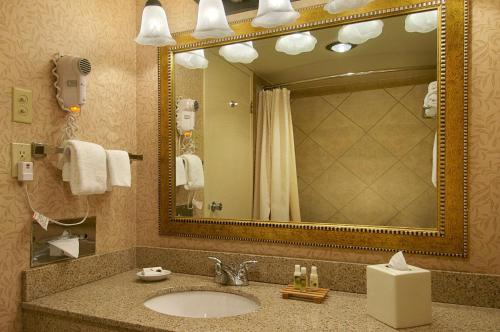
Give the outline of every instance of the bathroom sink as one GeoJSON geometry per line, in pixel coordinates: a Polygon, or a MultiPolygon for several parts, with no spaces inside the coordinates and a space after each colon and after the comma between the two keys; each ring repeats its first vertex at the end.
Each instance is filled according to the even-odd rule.
{"type": "Polygon", "coordinates": [[[242,315],[255,311],[259,308],[259,303],[251,298],[231,293],[202,290],[188,291],[176,292],[163,295],[157,296],[146,301],[144,305],[150,309],[163,314],[183,317],[198,318],[217,318],[242,315]]]}

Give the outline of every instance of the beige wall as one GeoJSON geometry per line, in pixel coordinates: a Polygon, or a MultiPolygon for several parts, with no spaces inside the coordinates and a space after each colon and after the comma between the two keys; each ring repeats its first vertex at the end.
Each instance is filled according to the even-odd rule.
{"type": "MultiPolygon", "coordinates": [[[[500,138],[500,115],[498,108],[500,97],[493,89],[500,87],[500,63],[498,59],[500,41],[497,37],[500,32],[500,9],[494,2],[486,0],[474,0],[472,6],[472,37],[470,95],[470,130],[471,167],[470,186],[470,259],[460,259],[410,255],[409,259],[411,263],[430,268],[460,271],[469,271],[500,274],[500,230],[498,226],[500,194],[500,156],[497,143],[500,138]]],[[[273,255],[280,255],[344,261],[372,263],[386,261],[390,254],[366,251],[354,252],[344,250],[278,245],[255,244],[248,242],[216,241],[212,240],[163,237],[158,235],[157,196],[156,129],[157,124],[156,103],[157,99],[156,62],[155,49],[138,48],[138,110],[138,121],[142,128],[139,132],[139,144],[147,155],[147,161],[138,168],[140,180],[138,202],[145,208],[138,209],[137,244],[170,247],[232,251],[273,255]]],[[[171,27],[175,32],[194,28],[196,17],[196,8],[191,0],[162,0],[168,12],[171,27]]],[[[294,2],[295,6],[307,5],[312,3],[305,1],[294,2]]],[[[254,15],[255,11],[238,15],[238,18],[254,15]]]]}
{"type": "MultiPolygon", "coordinates": [[[[378,262],[387,258],[388,254],[263,244],[256,246],[252,243],[162,237],[158,235],[157,214],[157,99],[158,93],[156,49],[151,47],[137,47],[133,41],[137,28],[137,20],[145,1],[102,0],[28,0],[0,2],[0,223],[0,271],[0,331],[20,330],[20,272],[29,267],[30,214],[21,187],[9,177],[10,141],[29,142],[33,140],[55,143],[64,120],[54,100],[49,58],[56,52],[86,56],[92,61],[93,71],[89,77],[88,102],[80,120],[80,138],[101,144],[106,147],[145,152],[145,162],[133,166],[135,189],[117,189],[112,193],[91,199],[91,213],[98,217],[97,249],[100,253],[129,247],[135,244],[219,250],[358,262],[378,262]],[[34,121],[32,125],[10,123],[11,87],[15,85],[33,89],[34,101],[34,121]]],[[[497,144],[500,130],[499,96],[494,89],[500,85],[499,41],[500,23],[500,9],[492,0],[473,0],[471,81],[470,85],[471,105],[471,221],[470,234],[471,255],[467,260],[420,256],[410,257],[409,262],[432,268],[500,274],[500,231],[498,227],[500,192],[500,157],[497,144]]],[[[79,199],[72,199],[67,187],[60,186],[58,174],[47,160],[36,164],[36,177],[31,189],[36,196],[35,203],[42,211],[57,217],[74,217],[84,208],[79,199]]],[[[196,4],[191,0],[163,0],[173,31],[193,29],[196,19],[196,4]]],[[[293,3],[296,7],[325,2],[303,0],[293,3]]],[[[237,19],[254,15],[249,11],[232,18],[237,19]]]]}
{"type": "MultiPolygon", "coordinates": [[[[0,1],[0,230],[0,331],[20,330],[21,271],[29,267],[30,249],[31,216],[22,188],[10,176],[10,142],[28,142],[37,141],[57,144],[64,121],[64,113],[57,108],[54,96],[51,57],[57,52],[88,57],[92,64],[92,73],[88,76],[87,103],[81,115],[79,138],[94,142],[109,148],[119,148],[137,152],[136,123],[136,65],[134,36],[136,32],[135,20],[136,6],[134,1],[112,0],[40,0],[12,1],[0,1]],[[33,125],[11,123],[11,86],[25,87],[33,90],[34,107],[33,125]]],[[[97,251],[101,253],[135,246],[135,189],[116,189],[112,193],[90,198],[91,214],[97,216],[97,251]]],[[[37,161],[35,165],[35,181],[29,186],[35,197],[34,203],[38,209],[56,218],[82,216],[85,207],[81,198],[74,199],[66,186],[61,184],[60,176],[49,161],[37,161]]],[[[136,184],[135,165],[133,183],[136,184]]]]}
{"type": "Polygon", "coordinates": [[[302,221],[365,225],[379,225],[436,228],[436,190],[431,182],[433,145],[436,125],[436,119],[424,119],[422,115],[422,104],[427,91],[427,84],[419,84],[357,90],[346,92],[295,98],[291,102],[302,221]]]}

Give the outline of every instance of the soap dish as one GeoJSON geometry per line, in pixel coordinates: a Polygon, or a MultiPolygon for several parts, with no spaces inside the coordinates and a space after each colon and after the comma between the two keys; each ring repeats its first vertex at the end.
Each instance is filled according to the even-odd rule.
{"type": "Polygon", "coordinates": [[[167,270],[162,270],[161,274],[157,275],[147,276],[145,276],[143,271],[140,271],[136,274],[138,278],[144,281],[158,281],[167,279],[171,273],[171,271],[167,270]]]}

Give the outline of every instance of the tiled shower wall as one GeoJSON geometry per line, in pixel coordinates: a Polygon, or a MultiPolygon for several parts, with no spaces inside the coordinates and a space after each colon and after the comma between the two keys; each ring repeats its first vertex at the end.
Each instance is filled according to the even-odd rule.
{"type": "MultiPolygon", "coordinates": [[[[500,229],[497,225],[500,212],[500,157],[498,153],[498,141],[500,137],[500,114],[498,110],[500,96],[493,91],[500,85],[500,41],[498,37],[500,30],[500,9],[494,1],[484,0],[473,0],[472,5],[469,97],[470,105],[470,225],[469,230],[470,257],[465,259],[426,256],[408,255],[408,261],[412,264],[434,269],[500,274],[500,229]]],[[[138,141],[141,151],[145,152],[145,161],[138,170],[139,184],[137,199],[138,206],[137,245],[213,250],[308,258],[368,263],[386,262],[391,254],[367,251],[356,252],[345,250],[265,244],[256,245],[250,242],[241,242],[169,237],[158,235],[157,157],[157,72],[156,49],[139,47],[137,51],[138,80],[137,84],[138,106],[138,141]]],[[[161,0],[168,13],[170,26],[173,31],[181,31],[193,29],[196,23],[197,5],[191,0],[161,0]]],[[[292,3],[297,8],[327,2],[319,0],[300,0],[292,3]]],[[[252,11],[229,17],[232,21],[255,16],[256,12],[252,11]]],[[[140,16],[140,5],[136,13],[140,16]]],[[[137,0],[141,6],[143,1],[137,0]]]]}
{"type": "MultiPolygon", "coordinates": [[[[51,58],[56,53],[87,57],[92,65],[92,72],[88,75],[87,100],[79,120],[78,138],[100,144],[107,148],[125,149],[137,153],[136,96],[136,45],[133,40],[136,32],[135,20],[136,2],[117,0],[42,0],[14,1],[0,1],[0,272],[0,331],[20,331],[21,271],[30,267],[31,214],[22,187],[10,175],[10,142],[29,143],[33,141],[57,144],[64,122],[64,114],[57,106],[54,96],[51,58]],[[33,89],[33,121],[31,125],[11,122],[11,90],[13,86],[33,89]]],[[[102,253],[133,247],[135,243],[136,205],[135,187],[137,183],[134,164],[133,189],[118,188],[109,193],[89,198],[91,215],[97,216],[97,252],[102,253]]],[[[80,217],[85,213],[85,201],[80,197],[72,197],[67,185],[62,184],[59,171],[52,165],[56,158],[35,162],[35,179],[28,188],[33,194],[36,208],[54,218],[80,217]]]]}
{"type": "Polygon", "coordinates": [[[344,224],[422,227],[436,227],[436,190],[431,181],[433,144],[435,135],[436,119],[423,119],[422,112],[423,99],[427,91],[427,85],[421,84],[338,93],[326,95],[298,98],[291,101],[302,221],[329,222],[344,224]]]}

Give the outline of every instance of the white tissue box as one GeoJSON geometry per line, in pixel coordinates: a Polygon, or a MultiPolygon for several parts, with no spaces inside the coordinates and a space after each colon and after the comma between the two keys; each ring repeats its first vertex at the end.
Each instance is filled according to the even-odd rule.
{"type": "Polygon", "coordinates": [[[380,321],[394,328],[405,328],[419,326],[432,323],[431,294],[431,275],[430,271],[409,265],[408,266],[410,270],[406,271],[397,270],[387,267],[387,264],[367,265],[367,313],[380,321]]]}

